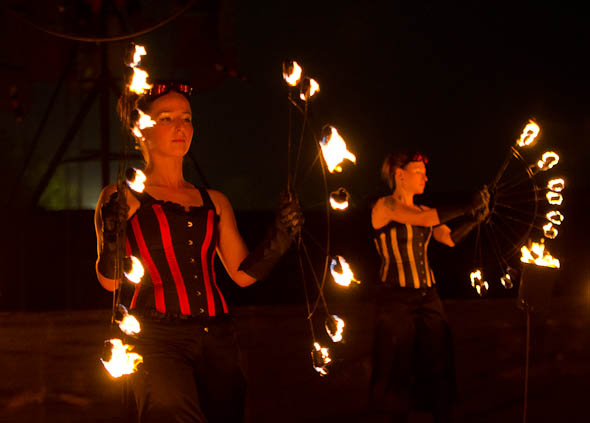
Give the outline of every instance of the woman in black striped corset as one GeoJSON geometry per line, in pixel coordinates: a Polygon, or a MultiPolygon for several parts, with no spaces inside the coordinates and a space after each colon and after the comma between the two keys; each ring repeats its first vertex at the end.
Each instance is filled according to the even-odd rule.
{"type": "MultiPolygon", "coordinates": [[[[250,253],[238,230],[231,203],[218,191],[196,187],[184,179],[183,160],[189,150],[193,136],[193,119],[189,98],[191,88],[187,84],[155,83],[151,92],[139,98],[136,107],[153,119],[153,126],[143,129],[137,143],[145,159],[145,189],[141,194],[125,190],[125,198],[119,197],[118,185],[109,185],[103,189],[96,209],[95,220],[98,247],[97,278],[106,290],[122,289],[122,298],[130,313],[137,316],[143,329],[134,339],[128,340],[143,357],[143,364],[137,372],[127,378],[135,414],[134,421],[145,422],[222,423],[243,421],[245,386],[231,313],[215,278],[214,259],[217,254],[232,280],[242,288],[265,278],[289,246],[301,227],[302,218],[296,199],[284,200],[276,219],[259,247],[250,253]],[[115,273],[118,244],[117,227],[126,222],[125,255],[138,257],[146,271],[138,285],[117,281],[115,273]]],[[[136,122],[129,122],[131,129],[136,122]]]]}
{"type": "Polygon", "coordinates": [[[382,261],[377,309],[377,316],[370,395],[370,405],[375,421],[407,422],[412,404],[432,412],[436,423],[451,421],[451,406],[455,393],[452,342],[445,314],[435,287],[435,276],[429,264],[427,250],[431,239],[452,247],[485,217],[489,195],[485,187],[464,205],[435,209],[414,203],[414,196],[423,193],[428,179],[426,172],[427,158],[420,153],[398,153],[387,156],[382,167],[382,177],[391,189],[393,194],[381,198],[373,205],[371,217],[375,244],[382,261]],[[474,217],[452,231],[443,223],[463,215],[474,217]]]}

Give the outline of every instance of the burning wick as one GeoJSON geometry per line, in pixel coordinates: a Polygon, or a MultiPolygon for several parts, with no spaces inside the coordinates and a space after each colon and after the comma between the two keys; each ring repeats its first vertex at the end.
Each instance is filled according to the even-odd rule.
{"type": "Polygon", "coordinates": [[[559,157],[556,153],[551,151],[546,151],[542,156],[541,160],[539,160],[537,164],[538,168],[542,171],[545,171],[552,168],[553,167],[559,162],[559,157]]]}
{"type": "Polygon", "coordinates": [[[342,172],[342,168],[339,164],[346,159],[356,164],[356,156],[349,151],[347,149],[346,143],[335,128],[329,125],[323,128],[323,136],[319,143],[327,166],[330,173],[338,172],[342,172]]]}
{"type": "Polygon", "coordinates": [[[479,296],[481,296],[487,293],[489,286],[488,282],[483,280],[482,278],[482,274],[480,269],[476,269],[476,270],[470,273],[471,284],[476,290],[479,296]]]}
{"type": "Polygon", "coordinates": [[[133,56],[133,60],[132,62],[128,64],[128,66],[133,68],[139,66],[141,59],[141,57],[147,54],[145,47],[141,45],[135,45],[135,50],[133,56]]]}
{"type": "Polygon", "coordinates": [[[296,61],[283,61],[283,77],[287,84],[294,87],[298,84],[301,78],[302,74],[302,69],[296,61]]]}
{"type": "Polygon", "coordinates": [[[141,170],[134,168],[128,168],[126,171],[126,182],[130,189],[136,192],[140,193],[144,191],[145,187],[144,183],[146,180],[146,176],[141,170]]]}
{"type": "Polygon", "coordinates": [[[540,243],[532,242],[530,249],[526,246],[521,247],[521,261],[525,263],[533,263],[540,266],[556,268],[560,268],[560,263],[558,259],[552,257],[549,252],[545,250],[544,241],[545,240],[541,239],[540,243]]]}
{"type": "Polygon", "coordinates": [[[319,376],[324,376],[328,374],[326,366],[332,361],[329,355],[329,351],[327,347],[322,347],[318,342],[314,342],[314,350],[311,352],[314,369],[321,375],[319,376]]]}
{"type": "Polygon", "coordinates": [[[107,349],[110,345],[110,356],[109,360],[100,359],[106,369],[114,378],[133,373],[136,371],[139,364],[143,362],[143,357],[136,353],[132,353],[128,352],[134,347],[125,344],[119,339],[114,338],[104,342],[107,349]]]}
{"type": "Polygon", "coordinates": [[[346,210],[349,205],[349,194],[345,188],[341,187],[334,191],[330,195],[330,202],[332,209],[337,210],[346,210]]]}
{"type": "Polygon", "coordinates": [[[340,342],[343,338],[342,334],[345,326],[345,322],[337,315],[331,315],[326,319],[325,323],[325,327],[328,334],[333,342],[340,342]]]}
{"type": "Polygon", "coordinates": [[[561,205],[563,201],[563,197],[560,193],[552,192],[547,192],[546,197],[550,205],[561,205]]]}
{"type": "Polygon", "coordinates": [[[551,211],[546,214],[546,218],[551,222],[556,225],[560,225],[563,221],[564,220],[564,216],[558,211],[551,211]]]}
{"type": "Polygon", "coordinates": [[[131,83],[128,87],[129,91],[133,92],[140,95],[144,94],[148,90],[153,86],[146,82],[149,75],[146,71],[139,68],[133,67],[133,75],[131,83]]]}
{"type": "Polygon", "coordinates": [[[544,234],[545,237],[549,239],[554,239],[556,238],[558,234],[558,230],[554,227],[552,222],[549,222],[543,226],[544,234]]]}
{"type": "Polygon", "coordinates": [[[350,286],[351,282],[361,283],[360,281],[355,279],[354,275],[349,265],[344,258],[340,256],[337,256],[331,260],[330,267],[331,273],[335,282],[339,285],[346,287],[350,286]]]}
{"type": "Polygon", "coordinates": [[[565,187],[565,183],[564,179],[560,178],[556,178],[549,181],[548,180],[547,188],[555,192],[561,192],[565,187]]]}
{"type": "Polygon", "coordinates": [[[518,147],[523,147],[531,145],[535,140],[540,130],[539,126],[532,120],[529,120],[529,123],[524,128],[519,140],[517,140],[518,147]]]}
{"type": "Polygon", "coordinates": [[[136,284],[140,282],[145,273],[144,268],[141,262],[138,258],[134,256],[124,258],[124,274],[127,279],[131,282],[136,284]]]}
{"type": "Polygon", "coordinates": [[[320,87],[318,83],[314,79],[310,78],[305,78],[302,82],[300,96],[301,100],[307,101],[310,98],[316,93],[320,91],[320,87]]]}

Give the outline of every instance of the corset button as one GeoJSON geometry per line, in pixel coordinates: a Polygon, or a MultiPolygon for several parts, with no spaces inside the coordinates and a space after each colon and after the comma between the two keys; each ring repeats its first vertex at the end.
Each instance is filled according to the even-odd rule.
{"type": "Polygon", "coordinates": [[[191,246],[193,245],[193,240],[188,240],[188,245],[191,246]]]}
{"type": "Polygon", "coordinates": [[[192,221],[188,221],[187,223],[187,227],[191,228],[193,226],[193,222],[192,221]]]}
{"type": "Polygon", "coordinates": [[[193,277],[194,279],[198,279],[198,275],[196,274],[194,274],[193,277]]]}
{"type": "Polygon", "coordinates": [[[202,295],[201,291],[198,291],[197,289],[196,294],[197,296],[201,296],[202,295]]]}
{"type": "Polygon", "coordinates": [[[188,259],[190,260],[189,261],[190,263],[194,263],[195,261],[196,260],[192,257],[188,259]]]}
{"type": "Polygon", "coordinates": [[[199,309],[199,310],[201,314],[205,312],[206,311],[202,308],[199,309]]]}

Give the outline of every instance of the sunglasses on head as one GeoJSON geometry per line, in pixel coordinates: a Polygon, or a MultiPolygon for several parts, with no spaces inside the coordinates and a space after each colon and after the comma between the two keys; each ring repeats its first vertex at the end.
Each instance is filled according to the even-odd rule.
{"type": "Polygon", "coordinates": [[[171,91],[176,91],[188,97],[192,95],[193,90],[192,86],[187,83],[175,82],[154,82],[152,88],[146,93],[150,96],[159,96],[167,93],[171,91]]]}

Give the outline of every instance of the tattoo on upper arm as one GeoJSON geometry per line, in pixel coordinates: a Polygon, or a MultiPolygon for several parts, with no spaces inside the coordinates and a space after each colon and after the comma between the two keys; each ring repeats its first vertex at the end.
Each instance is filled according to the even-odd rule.
{"type": "Polygon", "coordinates": [[[395,208],[395,200],[391,197],[386,197],[383,202],[384,206],[385,206],[391,210],[394,210],[395,208]]]}

